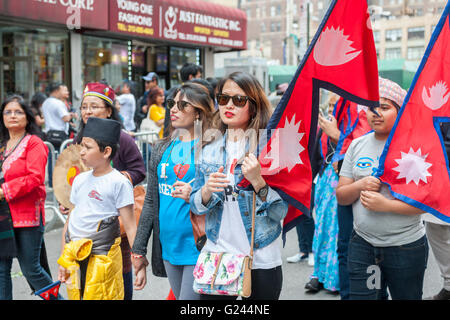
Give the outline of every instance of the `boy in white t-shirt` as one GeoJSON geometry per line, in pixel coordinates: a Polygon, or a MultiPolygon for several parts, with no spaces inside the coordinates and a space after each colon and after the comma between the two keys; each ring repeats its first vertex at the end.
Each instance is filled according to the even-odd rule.
{"type": "Polygon", "coordinates": [[[62,254],[58,261],[59,267],[58,278],[67,285],[69,299],[74,300],[84,299],[89,300],[123,300],[124,292],[122,273],[122,260],[120,246],[120,231],[118,217],[120,216],[129,241],[132,247],[136,232],[136,223],[133,209],[134,201],[133,188],[129,180],[119,172],[111,167],[111,160],[117,151],[120,134],[120,123],[114,120],[95,118],[90,117],[83,133],[81,156],[83,162],[93,170],[79,174],[73,182],[70,199],[75,207],[70,214],[63,231],[63,237],[62,254]]]}

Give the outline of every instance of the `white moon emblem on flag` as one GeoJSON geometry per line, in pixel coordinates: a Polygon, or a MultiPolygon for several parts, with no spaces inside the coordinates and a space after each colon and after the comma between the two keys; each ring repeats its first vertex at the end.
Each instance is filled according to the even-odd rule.
{"type": "Polygon", "coordinates": [[[411,146],[409,153],[401,152],[401,159],[396,159],[398,167],[393,168],[393,170],[399,172],[398,179],[406,178],[406,182],[407,184],[413,181],[417,186],[421,180],[425,183],[428,183],[427,177],[432,176],[427,170],[433,165],[425,161],[428,155],[429,154],[423,155],[420,148],[415,152],[411,146]]]}
{"type": "Polygon", "coordinates": [[[428,89],[424,85],[422,92],[422,98],[424,103],[429,109],[434,110],[440,109],[444,105],[448,102],[450,95],[450,91],[448,91],[447,84],[443,81],[438,81],[437,83],[428,89]]]}
{"type": "Polygon", "coordinates": [[[299,132],[301,120],[297,123],[295,123],[295,114],[290,121],[286,118],[284,128],[277,128],[271,138],[271,150],[264,158],[272,160],[269,171],[276,170],[280,171],[281,170],[287,168],[289,173],[297,164],[301,164],[303,163],[300,156],[301,152],[305,149],[300,142],[302,139],[305,133],[299,132]]]}
{"type": "Polygon", "coordinates": [[[333,27],[329,28],[326,28],[321,34],[314,48],[313,56],[316,63],[325,66],[336,66],[344,64],[356,58],[363,50],[358,51],[352,47],[353,41],[349,40],[349,36],[344,34],[344,30],[339,27],[335,29],[333,27]]]}

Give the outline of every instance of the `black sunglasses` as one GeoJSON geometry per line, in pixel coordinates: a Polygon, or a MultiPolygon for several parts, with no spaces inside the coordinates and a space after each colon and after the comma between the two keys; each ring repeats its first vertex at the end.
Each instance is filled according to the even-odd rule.
{"type": "Polygon", "coordinates": [[[219,105],[224,106],[222,105],[227,105],[230,99],[232,99],[233,104],[237,107],[241,108],[245,106],[248,100],[254,101],[253,99],[247,96],[243,96],[237,95],[232,96],[224,94],[217,94],[216,98],[219,105]]]}
{"type": "Polygon", "coordinates": [[[193,106],[192,104],[186,101],[180,101],[176,102],[176,101],[172,99],[168,99],[167,102],[167,107],[170,109],[174,107],[176,103],[178,109],[181,111],[182,111],[189,105],[193,106]]]}

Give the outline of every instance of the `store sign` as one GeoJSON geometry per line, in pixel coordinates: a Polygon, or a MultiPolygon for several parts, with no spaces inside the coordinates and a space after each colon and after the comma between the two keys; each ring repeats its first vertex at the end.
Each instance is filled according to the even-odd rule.
{"type": "Polygon", "coordinates": [[[217,5],[210,4],[206,5],[198,1],[175,0],[169,1],[159,1],[159,14],[162,20],[161,22],[160,37],[165,39],[190,43],[196,43],[208,46],[230,47],[242,49],[246,49],[246,34],[247,22],[245,14],[240,10],[217,5]]]}
{"type": "Polygon", "coordinates": [[[108,0],[13,0],[0,0],[0,14],[15,17],[62,24],[66,25],[68,29],[92,28],[104,30],[108,29],[108,0]]]}
{"type": "Polygon", "coordinates": [[[111,0],[110,30],[137,36],[142,36],[171,41],[218,47],[228,47],[240,49],[246,49],[247,25],[247,20],[244,12],[237,9],[211,4],[193,0],[111,0]]]}
{"type": "Polygon", "coordinates": [[[155,34],[155,25],[154,6],[153,1],[146,1],[116,0],[111,0],[110,5],[110,30],[118,32],[127,33],[133,35],[146,36],[153,37],[155,34]]]}

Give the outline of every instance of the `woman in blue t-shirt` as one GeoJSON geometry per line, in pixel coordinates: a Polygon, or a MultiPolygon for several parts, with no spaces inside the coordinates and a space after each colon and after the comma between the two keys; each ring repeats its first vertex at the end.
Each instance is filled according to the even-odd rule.
{"type": "MultiPolygon", "coordinates": [[[[177,300],[191,300],[200,298],[193,290],[193,270],[198,258],[199,252],[195,244],[190,216],[190,209],[189,198],[192,189],[191,185],[195,176],[195,152],[199,147],[200,135],[210,127],[214,105],[206,88],[199,84],[187,83],[174,91],[173,99],[168,98],[167,103],[170,113],[169,135],[154,146],[148,168],[148,185],[146,197],[140,219],[136,237],[132,250],[133,262],[136,272],[148,264],[146,257],[148,240],[153,230],[152,260],[152,271],[155,276],[168,277],[170,285],[177,300]]],[[[135,282],[136,288],[142,289],[147,281],[138,277],[135,282]]]]}

